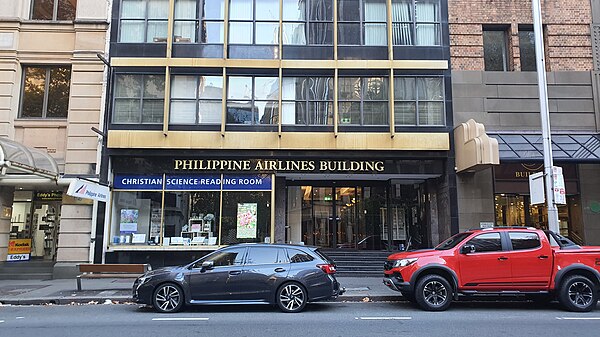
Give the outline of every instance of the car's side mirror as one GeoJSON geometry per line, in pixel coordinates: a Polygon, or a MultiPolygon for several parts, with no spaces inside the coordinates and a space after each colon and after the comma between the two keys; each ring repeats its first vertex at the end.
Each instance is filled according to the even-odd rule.
{"type": "Polygon", "coordinates": [[[202,264],[202,270],[209,270],[213,268],[214,266],[214,262],[212,261],[204,261],[202,264]]]}
{"type": "Polygon", "coordinates": [[[470,244],[466,245],[465,245],[461,248],[460,253],[463,254],[475,253],[476,249],[474,245],[468,245],[470,244]]]}

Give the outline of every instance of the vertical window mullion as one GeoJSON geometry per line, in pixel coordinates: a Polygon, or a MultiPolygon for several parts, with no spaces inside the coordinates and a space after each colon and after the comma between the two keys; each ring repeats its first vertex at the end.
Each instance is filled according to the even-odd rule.
{"type": "Polygon", "coordinates": [[[416,125],[419,126],[421,125],[420,120],[420,107],[419,92],[419,88],[418,81],[419,77],[415,77],[415,104],[416,110],[415,108],[416,116],[416,125]]]}
{"type": "Polygon", "coordinates": [[[258,111],[256,111],[256,116],[254,110],[256,96],[255,91],[256,93],[256,85],[255,80],[256,82],[256,78],[255,76],[251,76],[252,81],[251,96],[251,104],[250,108],[252,112],[251,114],[252,118],[252,125],[256,125],[258,120],[258,111]]]}
{"type": "Polygon", "coordinates": [[[140,94],[139,92],[140,98],[140,107],[138,121],[140,124],[143,123],[143,119],[144,105],[143,107],[144,101],[145,81],[145,76],[147,75],[140,75],[140,94]]]}
{"type": "Polygon", "coordinates": [[[360,125],[363,126],[364,124],[364,110],[365,90],[365,86],[366,78],[362,77],[360,77],[361,92],[360,99],[360,105],[359,103],[360,109],[359,107],[360,113],[360,125]]]}
{"type": "Polygon", "coordinates": [[[148,43],[148,38],[147,40],[148,35],[149,21],[148,15],[149,9],[149,1],[147,0],[145,0],[145,4],[146,8],[145,8],[144,27],[144,38],[143,43],[148,43]]]}
{"type": "Polygon", "coordinates": [[[199,105],[200,101],[199,93],[200,77],[201,75],[195,77],[195,82],[194,80],[195,86],[195,100],[194,98],[195,105],[195,124],[198,125],[200,124],[199,113],[200,115],[200,109],[199,105]]]}
{"type": "Polygon", "coordinates": [[[58,19],[58,6],[59,0],[54,0],[53,7],[53,21],[57,21],[58,19]]]}
{"type": "Polygon", "coordinates": [[[46,69],[45,81],[44,92],[43,104],[42,111],[42,118],[46,118],[47,116],[48,102],[48,97],[50,85],[50,76],[51,68],[49,67],[47,68],[46,69]]]}

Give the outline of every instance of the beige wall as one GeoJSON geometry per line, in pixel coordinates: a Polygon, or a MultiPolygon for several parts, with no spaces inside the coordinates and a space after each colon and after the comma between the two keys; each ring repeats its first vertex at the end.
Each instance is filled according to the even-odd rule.
{"type": "MultiPolygon", "coordinates": [[[[90,0],[79,0],[75,23],[56,23],[29,20],[30,1],[0,0],[0,85],[0,136],[9,138],[49,153],[58,162],[61,173],[73,175],[93,175],[96,171],[98,136],[89,129],[93,126],[100,128],[103,105],[104,64],[96,57],[96,52],[105,53],[108,23],[108,8],[110,1],[90,0]],[[18,118],[21,93],[22,65],[56,65],[71,65],[72,69],[68,118],[60,120],[24,120],[18,118]]],[[[92,205],[63,205],[57,257],[57,262],[79,262],[88,260],[91,228],[92,205]]],[[[5,231],[0,229],[0,260],[5,260],[6,254],[5,231]]],[[[52,186],[32,185],[33,189],[46,189],[52,186]]]]}

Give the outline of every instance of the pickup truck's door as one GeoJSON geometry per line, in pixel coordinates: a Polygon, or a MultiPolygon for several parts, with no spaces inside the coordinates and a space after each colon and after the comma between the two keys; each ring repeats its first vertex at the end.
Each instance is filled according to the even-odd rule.
{"type": "Polygon", "coordinates": [[[511,262],[503,248],[500,232],[478,234],[465,244],[475,246],[475,252],[466,254],[459,254],[460,278],[461,289],[469,290],[506,290],[511,288],[511,262]]]}
{"type": "Polygon", "coordinates": [[[511,231],[507,233],[513,250],[507,254],[512,263],[512,280],[516,288],[520,290],[546,290],[549,284],[552,271],[553,257],[551,249],[547,241],[541,239],[537,233],[533,232],[527,232],[511,231]]]}

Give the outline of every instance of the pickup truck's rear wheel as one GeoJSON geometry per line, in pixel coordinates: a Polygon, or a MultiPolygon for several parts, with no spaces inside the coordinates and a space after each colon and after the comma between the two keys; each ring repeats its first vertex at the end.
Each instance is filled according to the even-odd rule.
{"type": "Polygon", "coordinates": [[[448,281],[444,277],[433,274],[431,275],[426,275],[417,282],[416,290],[414,295],[417,303],[422,309],[429,311],[441,311],[445,310],[450,306],[452,299],[452,289],[448,281]]]}
{"type": "Polygon", "coordinates": [[[595,284],[586,277],[579,275],[573,275],[567,277],[562,283],[558,295],[559,301],[567,310],[577,312],[588,312],[594,309],[598,301],[598,295],[595,284]]]}

